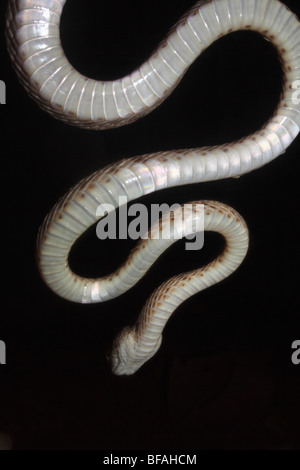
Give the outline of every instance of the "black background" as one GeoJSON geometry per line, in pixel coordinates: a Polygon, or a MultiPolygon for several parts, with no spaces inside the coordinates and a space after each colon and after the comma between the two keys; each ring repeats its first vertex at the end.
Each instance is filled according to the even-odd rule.
{"type": "MultiPolygon", "coordinates": [[[[230,278],[185,302],[170,319],[164,331],[163,343],[157,355],[132,377],[114,377],[104,358],[114,336],[122,327],[135,321],[146,299],[159,284],[173,275],[206,263],[218,253],[222,245],[218,236],[206,233],[204,249],[199,252],[186,252],[181,241],[165,253],[138,285],[119,298],[104,304],[78,305],[60,299],[45,286],[38,275],[34,259],[34,246],[38,228],[49,209],[72,185],[95,170],[123,158],[162,150],[220,144],[245,136],[262,126],[275,109],[281,89],[281,71],[275,49],[259,35],[249,32],[234,33],[217,41],[193,64],[173,94],[151,114],[130,126],[101,132],[83,130],[65,125],[45,113],[26,95],[11,66],[5,45],[4,28],[6,2],[1,1],[1,76],[7,86],[7,104],[0,107],[1,119],[2,298],[0,320],[0,337],[7,345],[7,365],[0,367],[0,432],[11,437],[14,449],[256,449],[300,449],[300,367],[291,363],[291,343],[300,337],[299,304],[299,237],[298,186],[300,139],[296,140],[285,154],[263,168],[239,178],[164,190],[144,198],[143,203],[180,203],[200,199],[220,200],[237,209],[248,223],[251,240],[249,252],[243,265],[230,278]]],[[[97,79],[115,79],[129,73],[146,59],[181,15],[194,4],[193,0],[109,1],[73,0],[67,2],[62,18],[62,43],[69,60],[80,72],[97,79]]],[[[129,241],[98,241],[93,230],[83,237],[72,252],[71,263],[75,270],[86,275],[106,275],[118,266],[134,244],[129,241]]],[[[284,0],[286,4],[300,16],[299,0],[284,0]]]]}

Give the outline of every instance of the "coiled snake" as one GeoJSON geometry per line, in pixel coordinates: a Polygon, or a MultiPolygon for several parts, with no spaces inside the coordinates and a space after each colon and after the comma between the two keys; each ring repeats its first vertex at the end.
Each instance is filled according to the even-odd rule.
{"type": "MultiPolygon", "coordinates": [[[[55,206],[42,225],[38,236],[37,249],[38,263],[42,277],[52,290],[62,297],[77,302],[89,303],[109,300],[125,292],[139,280],[158,256],[176,240],[173,235],[167,240],[154,237],[140,241],[127,260],[114,274],[98,279],[82,278],[71,271],[67,260],[71,247],[84,231],[98,220],[97,208],[106,202],[117,208],[119,196],[125,196],[130,201],[163,188],[242,175],[264,165],[283,153],[299,133],[300,119],[300,100],[295,99],[295,81],[300,79],[300,25],[296,16],[283,4],[277,0],[212,0],[199,2],[182,18],[147,61],[131,74],[119,80],[105,82],[88,79],[73,69],[64,54],[60,41],[59,24],[65,0],[10,0],[8,5],[6,34],[8,47],[12,62],[21,82],[31,97],[45,110],[60,120],[76,126],[92,129],[114,128],[134,121],[157,107],[174,89],[192,62],[216,39],[230,32],[243,29],[258,31],[275,45],[282,63],[284,83],[281,99],[272,118],[256,133],[231,144],[207,148],[172,151],[130,158],[96,172],[73,187],[55,206]]],[[[204,229],[217,231],[225,237],[226,245],[222,255],[205,267],[170,279],[157,289],[146,303],[135,326],[124,329],[114,342],[110,359],[114,374],[132,374],[158,350],[162,338],[161,333],[169,317],[184,300],[230,275],[239,266],[246,254],[248,245],[248,231],[244,221],[233,209],[216,202],[196,201],[188,213],[188,218],[196,223],[201,219],[200,202],[204,204],[204,229]]],[[[184,237],[190,232],[187,224],[182,224],[180,236],[184,237]]],[[[165,219],[154,228],[159,234],[165,219]]],[[[176,216],[172,225],[176,232],[176,216]]]]}

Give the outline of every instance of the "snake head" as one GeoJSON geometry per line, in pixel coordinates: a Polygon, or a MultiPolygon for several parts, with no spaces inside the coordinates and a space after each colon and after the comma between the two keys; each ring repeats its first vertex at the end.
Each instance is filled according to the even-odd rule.
{"type": "Polygon", "coordinates": [[[161,345],[162,337],[161,335],[154,348],[146,351],[139,348],[137,348],[137,341],[135,333],[132,328],[126,326],[114,340],[111,350],[111,354],[108,358],[110,362],[112,371],[116,375],[132,375],[147,361],[155,354],[161,345]]]}

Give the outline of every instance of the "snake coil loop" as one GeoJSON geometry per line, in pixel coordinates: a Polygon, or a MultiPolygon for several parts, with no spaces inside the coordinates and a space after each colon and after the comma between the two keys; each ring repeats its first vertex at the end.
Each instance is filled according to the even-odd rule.
{"type": "MultiPolygon", "coordinates": [[[[83,76],[70,65],[61,46],[59,30],[60,19],[65,0],[10,0],[8,5],[6,31],[7,43],[12,62],[21,82],[31,97],[45,110],[57,118],[72,125],[90,129],[106,129],[128,124],[152,111],[171,93],[195,59],[218,38],[234,31],[245,29],[259,32],[273,43],[277,49],[283,67],[284,81],[281,99],[272,118],[254,134],[230,144],[203,149],[178,150],[131,158],[101,170],[82,180],[59,201],[44,221],[39,233],[37,248],[39,266],[42,277],[52,290],[62,297],[77,302],[89,303],[109,300],[125,292],[140,279],[159,255],[176,240],[171,237],[168,241],[157,239],[142,240],[123,265],[114,273],[99,279],[87,279],[73,274],[68,264],[68,256],[73,243],[97,220],[97,207],[101,204],[112,204],[116,209],[119,196],[124,196],[130,201],[162,188],[239,176],[261,167],[285,152],[299,133],[300,119],[300,100],[295,99],[295,82],[300,80],[300,26],[298,18],[279,0],[211,0],[197,3],[178,23],[145,63],[124,78],[106,82],[93,80],[83,76]]],[[[196,293],[220,281],[236,270],[246,255],[248,244],[248,230],[241,216],[224,204],[208,201],[197,201],[188,216],[197,222],[200,216],[199,207],[204,206],[204,229],[218,231],[226,238],[226,246],[222,255],[206,267],[172,278],[156,290],[146,304],[135,327],[124,329],[115,341],[110,359],[114,374],[132,374],[157,351],[161,343],[161,333],[169,317],[182,302],[196,293]]],[[[184,224],[182,237],[189,232],[184,224]]]]}

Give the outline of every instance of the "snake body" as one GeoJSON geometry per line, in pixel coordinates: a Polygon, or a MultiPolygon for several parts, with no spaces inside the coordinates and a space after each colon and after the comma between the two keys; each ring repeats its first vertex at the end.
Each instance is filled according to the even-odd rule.
{"type": "MultiPolygon", "coordinates": [[[[294,100],[294,82],[300,79],[300,25],[296,16],[279,0],[213,0],[199,2],[181,19],[147,61],[131,74],[121,79],[107,82],[96,81],[83,76],[70,65],[61,46],[59,30],[60,19],[65,0],[10,0],[8,5],[6,34],[9,53],[20,80],[29,94],[44,109],[60,120],[83,128],[100,129],[112,128],[130,123],[154,109],[170,94],[198,55],[217,39],[231,32],[243,29],[258,31],[275,45],[282,64],[284,84],[280,101],[274,114],[266,124],[254,134],[233,143],[215,147],[170,151],[130,158],[96,172],[73,187],[56,205],[44,221],[38,236],[37,255],[41,275],[51,289],[62,297],[77,302],[89,303],[109,300],[123,293],[137,282],[155,260],[175,239],[164,240],[151,238],[140,242],[123,265],[113,274],[100,279],[88,279],[78,276],[71,271],[68,262],[68,255],[73,244],[97,219],[97,207],[107,202],[117,208],[119,196],[124,196],[130,201],[157,190],[174,186],[239,176],[263,166],[283,153],[299,133],[300,119],[300,100],[294,100]]],[[[200,216],[199,207],[204,204],[205,230],[216,230],[226,238],[224,253],[206,267],[172,278],[155,291],[146,304],[135,327],[124,329],[114,342],[111,357],[112,371],[117,374],[132,374],[157,351],[161,343],[161,334],[165,324],[172,313],[185,299],[225,278],[239,266],[247,252],[248,232],[244,220],[232,209],[218,202],[198,201],[187,216],[197,223],[200,216]]],[[[184,223],[180,235],[185,236],[190,232],[184,223]]]]}

